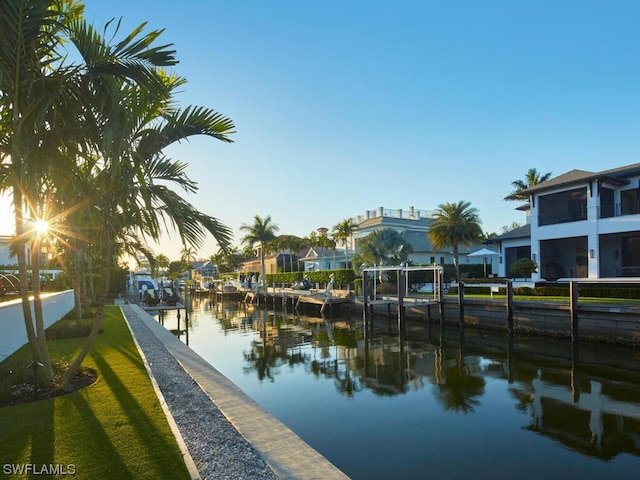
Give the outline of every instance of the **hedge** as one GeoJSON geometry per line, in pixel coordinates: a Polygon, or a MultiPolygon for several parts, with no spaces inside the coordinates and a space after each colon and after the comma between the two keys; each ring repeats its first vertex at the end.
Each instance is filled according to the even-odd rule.
{"type": "MultiPolygon", "coordinates": [[[[634,299],[640,299],[640,288],[620,287],[579,287],[579,297],[609,298],[634,299]]],[[[547,296],[562,297],[569,297],[569,287],[514,287],[514,295],[549,297],[547,296]]],[[[475,287],[465,290],[469,293],[490,295],[490,287],[486,287],[475,287]]],[[[499,294],[506,294],[506,287],[499,287],[499,294]]],[[[458,292],[457,287],[452,287],[448,292],[452,294],[458,292]]]]}
{"type": "Polygon", "coordinates": [[[334,284],[343,284],[352,283],[355,279],[355,273],[350,269],[343,269],[339,270],[329,270],[306,272],[284,272],[266,275],[267,284],[292,283],[302,280],[302,278],[306,275],[312,284],[317,283],[327,284],[330,280],[330,274],[334,273],[334,284]]]}

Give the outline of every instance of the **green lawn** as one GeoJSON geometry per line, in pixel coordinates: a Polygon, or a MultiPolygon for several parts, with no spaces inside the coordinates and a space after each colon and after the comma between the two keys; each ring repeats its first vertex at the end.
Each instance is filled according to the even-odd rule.
{"type": "MultiPolygon", "coordinates": [[[[6,470],[8,465],[33,464],[37,470],[44,465],[72,465],[75,472],[75,478],[88,479],[171,479],[190,478],[179,450],[135,345],[119,309],[115,307],[108,307],[103,324],[104,332],[100,334],[92,352],[85,361],[85,365],[96,370],[99,376],[96,382],[80,391],[51,399],[0,409],[0,468],[6,470]]],[[[51,355],[54,360],[67,358],[79,349],[84,339],[50,340],[51,355]]],[[[8,365],[15,365],[24,359],[23,364],[28,363],[28,351],[23,348],[0,364],[0,370],[6,370],[8,365]]],[[[44,475],[13,475],[9,478],[57,478],[44,475]]],[[[60,475],[58,478],[67,478],[72,475],[60,475]]]]}

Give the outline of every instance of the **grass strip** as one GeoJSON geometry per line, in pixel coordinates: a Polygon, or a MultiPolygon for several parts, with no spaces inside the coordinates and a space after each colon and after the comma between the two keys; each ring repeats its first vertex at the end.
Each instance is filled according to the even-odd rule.
{"type": "MultiPolygon", "coordinates": [[[[158,400],[146,370],[119,308],[107,307],[103,324],[104,333],[100,334],[92,351],[84,362],[87,367],[97,370],[98,379],[95,383],[77,392],[44,400],[0,409],[0,472],[7,474],[9,469],[32,468],[31,473],[11,474],[9,478],[69,478],[70,468],[75,472],[75,478],[92,479],[117,478],[154,479],[190,479],[180,452],[158,400]],[[44,475],[32,473],[48,467],[66,468],[67,475],[44,475]]],[[[84,337],[49,341],[52,362],[69,362],[83,345],[84,337]]],[[[24,365],[29,364],[29,353],[26,345],[0,364],[0,371],[20,362],[24,365]]]]}

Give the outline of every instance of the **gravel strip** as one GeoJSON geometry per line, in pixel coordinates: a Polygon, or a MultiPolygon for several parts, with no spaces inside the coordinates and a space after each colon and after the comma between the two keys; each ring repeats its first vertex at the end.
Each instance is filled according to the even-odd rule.
{"type": "Polygon", "coordinates": [[[187,447],[203,480],[212,479],[274,479],[278,478],[258,453],[223,415],[211,400],[130,307],[122,305],[123,311],[140,347],[143,352],[187,447]]]}

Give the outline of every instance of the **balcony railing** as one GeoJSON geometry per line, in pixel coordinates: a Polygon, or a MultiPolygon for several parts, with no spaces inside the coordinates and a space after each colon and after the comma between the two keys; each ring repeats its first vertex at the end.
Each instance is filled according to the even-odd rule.
{"type": "Polygon", "coordinates": [[[628,215],[640,214],[640,201],[635,201],[633,202],[628,202],[604,205],[600,205],[598,208],[598,218],[608,218],[621,216],[628,215]]]}
{"type": "Polygon", "coordinates": [[[586,208],[581,207],[567,211],[566,209],[555,211],[551,211],[541,212],[539,216],[539,226],[571,222],[587,220],[587,215],[586,208]]]}

